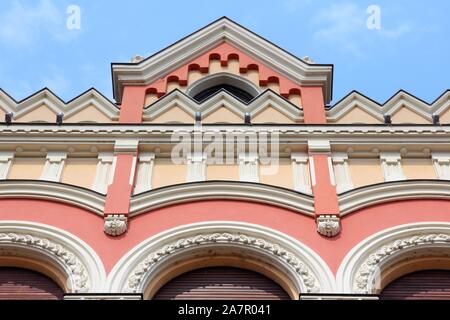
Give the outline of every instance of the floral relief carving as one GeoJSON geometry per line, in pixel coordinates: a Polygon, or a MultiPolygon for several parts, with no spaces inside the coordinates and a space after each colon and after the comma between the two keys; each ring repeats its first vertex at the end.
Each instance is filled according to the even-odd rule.
{"type": "Polygon", "coordinates": [[[77,293],[81,293],[88,292],[90,287],[89,277],[85,267],[81,261],[76,257],[74,253],[70,251],[66,248],[59,244],[51,241],[45,238],[41,238],[37,236],[28,234],[8,233],[0,233],[0,244],[5,243],[20,245],[22,246],[35,248],[49,253],[57,258],[65,266],[70,278],[72,286],[72,292],[77,293]]]}
{"type": "Polygon", "coordinates": [[[280,259],[284,260],[301,278],[308,292],[312,293],[320,291],[317,279],[309,268],[294,254],[286,250],[277,244],[269,242],[263,239],[243,234],[218,233],[212,234],[202,234],[187,238],[181,239],[173,243],[166,245],[160,249],[148,255],[132,272],[127,281],[127,287],[124,291],[135,293],[140,290],[140,286],[146,275],[152,267],[162,260],[170,255],[185,249],[198,246],[213,244],[230,244],[256,248],[264,251],[276,256],[280,259]]]}
{"type": "Polygon", "coordinates": [[[382,247],[375,252],[369,255],[368,257],[359,268],[356,274],[353,285],[353,290],[355,293],[370,294],[372,293],[372,282],[374,275],[380,270],[380,265],[390,257],[392,257],[404,250],[410,248],[423,246],[433,244],[450,244],[450,235],[442,234],[427,234],[425,235],[417,235],[407,238],[400,239],[390,243],[382,247]]]}

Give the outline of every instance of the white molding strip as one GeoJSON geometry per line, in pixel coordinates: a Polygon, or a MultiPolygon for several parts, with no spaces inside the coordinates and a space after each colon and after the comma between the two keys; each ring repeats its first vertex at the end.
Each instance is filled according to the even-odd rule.
{"type": "Polygon", "coordinates": [[[4,181],[0,181],[0,198],[22,198],[41,199],[53,201],[58,200],[62,202],[84,208],[97,214],[103,216],[105,197],[92,191],[77,187],[54,182],[34,180],[36,181],[2,180],[4,181]]]}
{"type": "Polygon", "coordinates": [[[393,181],[361,188],[350,191],[338,197],[341,215],[343,216],[360,209],[377,204],[395,201],[397,200],[418,199],[441,199],[450,200],[450,181],[432,180],[426,180],[422,181],[412,180],[411,181],[405,180],[403,181],[393,181]]]}
{"type": "Polygon", "coordinates": [[[250,183],[225,181],[215,182],[205,182],[177,185],[153,190],[149,192],[138,195],[132,197],[130,205],[130,215],[133,216],[158,208],[174,204],[188,202],[195,200],[222,199],[245,200],[256,202],[265,203],[285,208],[310,216],[314,216],[313,198],[296,192],[266,185],[250,183]]]}

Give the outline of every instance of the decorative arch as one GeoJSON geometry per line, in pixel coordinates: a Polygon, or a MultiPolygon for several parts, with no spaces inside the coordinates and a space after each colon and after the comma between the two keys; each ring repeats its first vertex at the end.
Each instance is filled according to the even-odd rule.
{"type": "Polygon", "coordinates": [[[221,85],[226,85],[235,87],[240,89],[252,96],[254,98],[258,96],[262,92],[261,89],[254,84],[249,80],[237,75],[225,72],[221,72],[203,77],[195,82],[187,88],[186,93],[189,96],[193,98],[207,89],[221,85]]]}
{"type": "Polygon", "coordinates": [[[292,210],[309,216],[314,217],[314,203],[312,197],[295,191],[273,186],[258,183],[223,181],[204,181],[202,182],[185,183],[177,185],[165,187],[153,190],[133,196],[130,203],[130,214],[133,216],[158,208],[174,204],[189,202],[194,200],[217,199],[223,199],[246,200],[261,203],[265,203],[292,210]]]}
{"type": "Polygon", "coordinates": [[[342,217],[343,216],[364,208],[378,204],[401,200],[416,199],[437,199],[450,200],[450,181],[440,180],[406,180],[404,181],[399,181],[387,182],[363,187],[349,191],[339,195],[339,204],[342,217]]]}
{"type": "Polygon", "coordinates": [[[56,182],[37,180],[2,180],[0,183],[0,199],[5,198],[25,198],[58,201],[86,209],[99,215],[103,216],[105,201],[105,196],[91,190],[62,183],[56,182]]]}
{"type": "MultiPolygon", "coordinates": [[[[365,239],[351,250],[346,256],[341,264],[337,273],[336,279],[338,291],[346,293],[371,294],[379,293],[382,288],[383,277],[386,277],[386,273],[392,273],[392,271],[404,264],[406,260],[413,261],[428,259],[428,261],[433,260],[433,257],[450,257],[450,223],[446,222],[427,222],[402,225],[382,231],[365,239]]],[[[401,275],[397,270],[397,276],[401,275]]]]}
{"type": "MultiPolygon", "coordinates": [[[[157,289],[176,276],[184,272],[200,267],[203,262],[211,259],[200,260],[203,258],[220,257],[227,265],[236,254],[242,258],[251,261],[245,268],[260,271],[266,267],[265,275],[281,285],[290,295],[295,300],[300,292],[332,292],[334,287],[334,277],[325,262],[312,250],[299,242],[277,231],[260,226],[241,222],[205,222],[182,226],[166,231],[150,238],[128,252],[116,265],[108,276],[107,287],[110,292],[131,293],[143,293],[147,298],[152,296],[157,289]],[[153,287],[153,292],[147,289],[153,287]],[[182,272],[175,270],[181,268],[182,272]]],[[[206,266],[219,265],[210,262],[202,265],[206,266]]]]}
{"type": "Polygon", "coordinates": [[[0,222],[0,264],[22,267],[26,263],[26,267],[48,275],[62,287],[66,293],[78,293],[101,292],[105,283],[106,275],[102,262],[93,249],[80,239],[67,232],[48,225],[30,222],[5,220],[0,222]]]}

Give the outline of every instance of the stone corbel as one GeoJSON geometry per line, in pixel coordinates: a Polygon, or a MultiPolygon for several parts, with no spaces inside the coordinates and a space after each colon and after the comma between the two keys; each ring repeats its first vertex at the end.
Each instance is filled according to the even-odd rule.
{"type": "Polygon", "coordinates": [[[308,164],[309,158],[306,153],[292,153],[291,156],[292,168],[294,187],[295,190],[306,194],[312,194],[310,178],[308,170],[308,164]]]}
{"type": "Polygon", "coordinates": [[[138,168],[134,193],[135,194],[141,193],[152,189],[152,179],[155,156],[155,153],[143,153],[139,155],[139,161],[138,168]]]}
{"type": "Polygon", "coordinates": [[[317,229],[318,233],[324,236],[329,237],[333,237],[339,234],[341,229],[340,222],[340,218],[336,215],[321,215],[316,217],[317,229]]]}
{"type": "Polygon", "coordinates": [[[433,153],[432,156],[433,165],[438,179],[443,180],[450,180],[450,153],[440,152],[436,153],[433,153]]]}
{"type": "Polygon", "coordinates": [[[391,181],[406,180],[402,170],[401,163],[401,156],[399,152],[383,152],[380,154],[380,158],[385,180],[386,182],[391,181]]]}
{"type": "Polygon", "coordinates": [[[114,214],[112,215],[106,215],[104,218],[104,232],[109,235],[112,236],[119,236],[123,234],[127,231],[128,225],[128,220],[126,215],[120,214],[114,214]]]}
{"type": "Polygon", "coordinates": [[[48,152],[47,155],[45,164],[43,172],[41,176],[41,180],[53,181],[58,182],[60,181],[64,165],[67,155],[65,152],[48,152]]]}
{"type": "Polygon", "coordinates": [[[340,193],[353,189],[353,185],[352,181],[349,167],[348,162],[348,155],[345,153],[333,153],[332,158],[333,166],[336,183],[337,192],[340,193]]]}
{"type": "Polygon", "coordinates": [[[187,155],[187,172],[186,181],[189,182],[203,181],[206,180],[206,156],[201,152],[195,152],[187,155]]]}
{"type": "Polygon", "coordinates": [[[243,153],[239,155],[239,167],[240,181],[251,182],[259,182],[259,157],[257,153],[247,153],[243,152],[243,153]]]}
{"type": "Polygon", "coordinates": [[[2,180],[7,179],[9,172],[11,168],[12,163],[14,156],[14,152],[0,152],[0,180],[2,180]]]}

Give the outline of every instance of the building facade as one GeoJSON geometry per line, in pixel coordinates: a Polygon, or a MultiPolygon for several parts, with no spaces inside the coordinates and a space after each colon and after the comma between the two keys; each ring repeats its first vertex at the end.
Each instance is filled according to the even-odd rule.
{"type": "Polygon", "coordinates": [[[46,88],[19,102],[0,90],[0,228],[0,299],[175,299],[189,298],[329,299],[450,298],[450,90],[429,104],[402,90],[382,105],[355,91],[332,106],[333,65],[316,64],[309,58],[299,59],[227,18],[222,18],[148,58],[136,57],[129,63],[112,63],[114,103],[93,88],[66,103],[46,88]]]}

